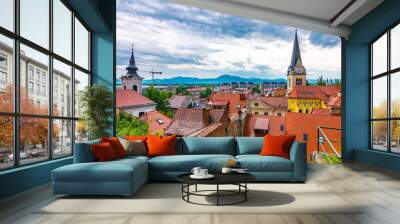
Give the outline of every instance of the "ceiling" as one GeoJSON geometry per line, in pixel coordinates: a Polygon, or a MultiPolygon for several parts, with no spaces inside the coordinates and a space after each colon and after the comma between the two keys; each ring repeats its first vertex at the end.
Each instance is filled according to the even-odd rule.
{"type": "Polygon", "coordinates": [[[347,38],[351,32],[351,25],[357,21],[363,16],[384,1],[382,0],[172,0],[177,3],[230,14],[269,22],[278,24],[291,26],[313,31],[340,36],[347,38]]]}

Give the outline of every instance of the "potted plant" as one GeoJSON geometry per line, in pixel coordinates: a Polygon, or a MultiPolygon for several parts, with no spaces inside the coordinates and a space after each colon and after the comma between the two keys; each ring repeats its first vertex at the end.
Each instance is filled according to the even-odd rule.
{"type": "Polygon", "coordinates": [[[112,111],[113,103],[113,99],[112,94],[113,94],[107,86],[99,84],[96,84],[89,87],[86,87],[85,90],[80,93],[80,106],[82,109],[82,115],[81,117],[85,124],[87,128],[88,136],[89,140],[97,139],[103,137],[111,135],[109,131],[112,125],[112,121],[113,109],[112,111]]]}

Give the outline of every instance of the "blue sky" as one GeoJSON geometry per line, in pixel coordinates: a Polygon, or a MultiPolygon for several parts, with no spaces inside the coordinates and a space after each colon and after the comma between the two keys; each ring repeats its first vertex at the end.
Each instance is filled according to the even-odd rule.
{"type": "MultiPolygon", "coordinates": [[[[135,44],[135,56],[140,75],[146,78],[151,78],[147,71],[152,69],[163,72],[162,77],[167,78],[177,76],[206,77],[215,77],[225,73],[247,77],[274,78],[281,78],[286,76],[286,71],[290,61],[295,28],[230,15],[176,4],[166,0],[117,0],[117,55],[118,75],[124,74],[126,65],[129,59],[131,45],[135,44]]],[[[320,75],[329,78],[340,78],[341,57],[340,48],[340,38],[333,36],[298,29],[298,32],[303,63],[307,70],[308,78],[314,79],[320,75]]]]}

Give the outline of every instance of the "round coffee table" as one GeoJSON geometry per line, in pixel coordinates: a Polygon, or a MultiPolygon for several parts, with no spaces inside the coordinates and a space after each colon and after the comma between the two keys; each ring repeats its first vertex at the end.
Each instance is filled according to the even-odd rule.
{"type": "Polygon", "coordinates": [[[182,183],[181,192],[182,190],[182,199],[189,203],[201,205],[215,205],[219,206],[228,205],[232,205],[244,202],[247,200],[247,194],[249,190],[246,184],[255,180],[254,176],[250,174],[237,173],[221,174],[223,173],[212,174],[216,176],[211,179],[194,179],[190,177],[191,173],[188,174],[184,174],[177,177],[177,180],[182,183]],[[194,202],[190,200],[191,196],[216,197],[216,204],[206,204],[194,202]],[[221,197],[232,197],[234,196],[240,196],[240,199],[234,202],[226,203],[221,202],[221,197]],[[217,189],[213,190],[198,190],[197,185],[215,185],[217,189]],[[220,185],[234,185],[238,186],[237,190],[228,190],[220,189],[220,185]],[[195,186],[195,190],[193,191],[190,190],[190,186],[195,186]],[[216,194],[205,194],[210,192],[214,192],[216,194]]]}

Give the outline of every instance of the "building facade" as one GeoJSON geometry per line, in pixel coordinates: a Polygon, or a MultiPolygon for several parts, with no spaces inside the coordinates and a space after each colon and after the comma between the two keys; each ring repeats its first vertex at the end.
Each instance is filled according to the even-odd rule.
{"type": "Polygon", "coordinates": [[[259,97],[250,101],[249,102],[249,107],[248,109],[251,114],[256,115],[277,116],[285,116],[285,115],[287,111],[288,102],[287,97],[275,97],[265,96],[263,97],[259,97]]]}

